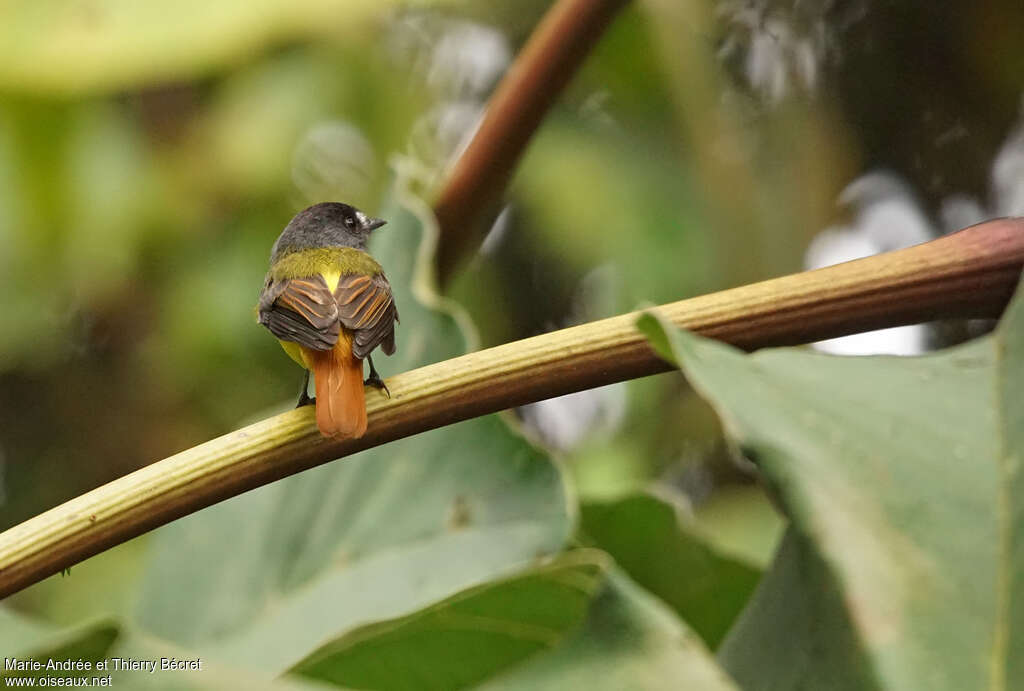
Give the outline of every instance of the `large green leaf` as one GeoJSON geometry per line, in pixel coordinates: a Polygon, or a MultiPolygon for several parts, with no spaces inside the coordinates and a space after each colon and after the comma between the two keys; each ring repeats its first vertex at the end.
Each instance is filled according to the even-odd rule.
{"type": "Polygon", "coordinates": [[[227,689],[244,689],[256,691],[310,691],[343,688],[314,680],[287,676],[272,679],[246,668],[228,667],[211,660],[205,651],[183,649],[161,640],[155,639],[131,627],[126,627],[124,634],[106,656],[111,677],[111,687],[145,690],[212,691],[227,689]],[[153,670],[137,669],[113,669],[113,657],[129,660],[154,662],[153,670]],[[170,666],[163,660],[174,661],[170,666]]]}
{"type": "Polygon", "coordinates": [[[60,627],[18,613],[0,605],[0,653],[5,661],[0,666],[0,678],[13,684],[19,679],[62,678],[104,679],[109,676],[109,686],[113,688],[154,689],[222,689],[227,688],[266,689],[270,691],[307,691],[328,687],[309,680],[290,678],[271,680],[250,675],[247,670],[229,669],[212,664],[202,653],[185,650],[147,636],[131,627],[108,618],[68,627],[60,627]],[[162,663],[164,659],[171,661],[198,661],[198,669],[176,669],[162,663]],[[152,672],[147,668],[128,669],[121,666],[126,659],[152,664],[152,672]],[[15,661],[22,663],[36,662],[43,666],[39,670],[17,669],[15,661]],[[61,669],[60,665],[67,662],[90,665],[89,669],[61,669]]]}
{"type": "Polygon", "coordinates": [[[734,485],[717,489],[710,497],[695,508],[690,527],[718,550],[756,567],[762,571],[767,569],[776,553],[786,526],[785,520],[761,487],[754,485],[734,485]]]}
{"type": "Polygon", "coordinates": [[[717,408],[730,435],[758,465],[777,491],[800,537],[792,537],[720,654],[741,684],[768,689],[804,688],[809,679],[815,688],[1002,689],[1024,677],[1024,544],[1017,537],[1024,526],[1024,487],[1019,471],[1022,443],[1021,369],[1024,365],[1024,303],[1017,297],[993,336],[923,358],[838,358],[795,349],[767,350],[748,356],[727,346],[693,336],[645,315],[639,323],[665,358],[681,364],[690,380],[717,408]],[[807,654],[809,643],[829,654],[807,654]]]}
{"type": "Polygon", "coordinates": [[[842,588],[810,541],[793,528],[783,538],[773,567],[765,576],[756,593],[719,650],[720,661],[747,689],[878,689],[871,665],[844,605],[842,588]]]}
{"type": "Polygon", "coordinates": [[[698,537],[683,529],[671,505],[648,494],[639,494],[608,502],[589,502],[582,505],[580,529],[584,537],[612,555],[620,566],[638,583],[673,607],[686,623],[714,650],[758,583],[759,572],[750,566],[719,554],[698,537]]]}
{"type": "MultiPolygon", "coordinates": [[[[493,415],[402,440],[302,474],[220,504],[158,531],[138,619],[149,631],[183,645],[198,646],[212,658],[234,666],[277,674],[291,667],[325,643],[357,627],[411,613],[459,591],[507,573],[537,557],[559,551],[568,537],[570,522],[560,474],[548,459],[493,415]]],[[[440,310],[422,272],[414,278],[414,268],[429,258],[432,227],[421,249],[421,222],[406,209],[394,208],[383,214],[391,223],[378,233],[373,249],[390,276],[402,318],[398,331],[398,354],[389,361],[381,357],[376,364],[386,374],[455,355],[466,347],[455,318],[440,310]]]]}
{"type": "MultiPolygon", "coordinates": [[[[89,661],[103,658],[119,634],[119,625],[109,620],[100,620],[69,627],[58,627],[21,615],[6,607],[0,606],[0,654],[5,659],[24,661],[35,660],[45,665],[48,660],[82,659],[89,661]]],[[[5,665],[0,667],[0,678],[7,678],[44,675],[52,672],[23,672],[16,670],[7,670],[5,665]]]]}
{"type": "Polygon", "coordinates": [[[577,550],[499,581],[477,586],[408,616],[361,627],[324,646],[294,667],[292,672],[363,689],[421,690],[462,688],[487,678],[524,657],[552,648],[582,620],[610,561],[599,551],[577,550]]]}
{"type": "Polygon", "coordinates": [[[537,656],[480,687],[489,691],[542,691],[548,689],[560,691],[620,691],[624,689],[642,689],[646,691],[675,691],[679,689],[698,689],[702,691],[735,690],[735,685],[719,667],[698,637],[689,631],[663,604],[625,577],[613,574],[607,589],[592,605],[583,628],[552,652],[537,656]]]}

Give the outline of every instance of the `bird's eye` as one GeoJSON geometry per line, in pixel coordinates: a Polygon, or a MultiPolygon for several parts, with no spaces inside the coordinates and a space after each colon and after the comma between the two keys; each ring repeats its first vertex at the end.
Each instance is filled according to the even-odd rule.
{"type": "Polygon", "coordinates": [[[352,228],[355,226],[355,220],[353,217],[349,216],[345,218],[344,222],[347,228],[352,228]]]}

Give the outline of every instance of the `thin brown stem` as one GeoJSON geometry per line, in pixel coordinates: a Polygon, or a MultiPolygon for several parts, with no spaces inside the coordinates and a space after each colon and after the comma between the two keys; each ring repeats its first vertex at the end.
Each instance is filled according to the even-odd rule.
{"type": "MultiPolygon", "coordinates": [[[[179,517],[304,469],[409,435],[530,402],[667,370],[669,366],[657,357],[635,326],[636,312],[498,346],[407,372],[388,380],[392,398],[368,391],[369,432],[363,439],[343,442],[326,441],[318,434],[311,408],[297,409],[246,427],[141,469],[57,507],[0,534],[0,598],[101,551],[179,517]]],[[[923,245],[810,272],[801,273],[652,308],[672,323],[747,349],[805,342],[868,330],[942,318],[999,316],[1017,284],[1024,261],[1024,218],[988,222],[923,245]]]]}
{"type": "Polygon", "coordinates": [[[437,262],[440,281],[444,282],[471,247],[474,238],[479,239],[481,224],[497,206],[519,158],[546,113],[626,0],[557,0],[534,31],[491,98],[482,121],[468,146],[450,169],[434,207],[441,233],[437,262]]]}

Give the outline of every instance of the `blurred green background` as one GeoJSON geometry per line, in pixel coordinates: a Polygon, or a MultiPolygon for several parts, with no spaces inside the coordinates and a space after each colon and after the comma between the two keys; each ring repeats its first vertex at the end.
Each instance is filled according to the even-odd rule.
{"type": "MultiPolygon", "coordinates": [[[[546,8],[546,2],[189,1],[170,6],[119,0],[10,2],[0,7],[0,295],[0,528],[5,528],[127,472],[292,405],[301,373],[255,320],[253,310],[272,241],[295,212],[314,201],[343,200],[376,214],[387,199],[400,163],[429,195],[477,121],[487,97],[546,8]]],[[[1024,212],[1024,136],[1020,119],[1024,13],[1019,2],[923,3],[675,2],[652,0],[626,6],[545,122],[521,162],[501,213],[480,249],[452,278],[448,294],[468,308],[484,347],[573,324],[799,270],[814,236],[825,228],[876,251],[927,238],[989,216],[1024,212]],[[912,218],[919,236],[899,237],[904,217],[912,218]]],[[[724,443],[714,413],[676,376],[662,376],[558,399],[519,411],[527,429],[563,461],[581,497],[605,499],[652,486],[673,501],[713,543],[755,566],[768,563],[782,524],[755,481],[724,443]]],[[[54,613],[53,590],[35,590],[14,601],[23,609],[54,613]]],[[[136,568],[131,547],[117,568],[136,568]]]]}

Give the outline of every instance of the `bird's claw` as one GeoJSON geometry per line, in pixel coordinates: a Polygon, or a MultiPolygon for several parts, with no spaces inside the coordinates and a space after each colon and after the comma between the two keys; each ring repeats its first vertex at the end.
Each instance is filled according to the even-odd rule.
{"type": "Polygon", "coordinates": [[[388,398],[390,398],[390,391],[384,382],[376,372],[371,372],[370,376],[364,381],[364,386],[367,385],[372,386],[377,389],[383,391],[388,398]]]}

